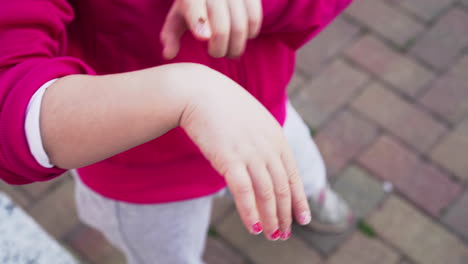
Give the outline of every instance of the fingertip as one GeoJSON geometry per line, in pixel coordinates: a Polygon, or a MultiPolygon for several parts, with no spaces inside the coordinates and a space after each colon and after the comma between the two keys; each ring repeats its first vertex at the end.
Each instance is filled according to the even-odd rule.
{"type": "Polygon", "coordinates": [[[290,229],[288,229],[288,230],[282,233],[280,239],[280,240],[284,241],[288,240],[291,236],[291,234],[292,234],[290,229]]]}
{"type": "Polygon", "coordinates": [[[199,18],[198,22],[197,22],[195,27],[194,30],[195,35],[199,38],[203,40],[206,40],[212,37],[212,32],[209,22],[202,18],[199,18]]]}
{"type": "Polygon", "coordinates": [[[164,59],[169,60],[174,59],[177,53],[177,52],[173,51],[175,50],[168,47],[167,47],[163,49],[163,53],[162,54],[164,59]]]}
{"type": "Polygon", "coordinates": [[[252,25],[252,23],[249,23],[249,30],[248,37],[249,39],[253,39],[257,37],[259,33],[259,29],[260,30],[258,26],[256,25],[252,25]]]}
{"type": "Polygon", "coordinates": [[[252,33],[251,31],[248,37],[248,39],[254,39],[258,36],[259,32],[257,31],[253,31],[252,33]]]}
{"type": "Polygon", "coordinates": [[[263,232],[263,228],[260,222],[256,222],[256,223],[252,225],[249,229],[250,233],[253,235],[258,235],[262,233],[263,232]]]}
{"type": "Polygon", "coordinates": [[[279,240],[282,234],[282,231],[281,233],[280,229],[276,229],[275,231],[268,236],[268,239],[272,241],[275,241],[279,240]]]}
{"type": "Polygon", "coordinates": [[[297,222],[301,225],[306,225],[310,223],[311,219],[311,215],[310,211],[304,211],[298,215],[297,218],[297,222]]]}

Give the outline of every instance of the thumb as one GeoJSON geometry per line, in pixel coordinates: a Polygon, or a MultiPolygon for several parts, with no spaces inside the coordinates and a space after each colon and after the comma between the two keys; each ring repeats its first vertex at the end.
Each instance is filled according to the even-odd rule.
{"type": "Polygon", "coordinates": [[[182,0],[181,2],[182,6],[182,10],[187,24],[190,30],[195,37],[201,40],[208,40],[212,34],[209,21],[208,22],[207,5],[206,0],[182,0]]]}
{"type": "Polygon", "coordinates": [[[163,45],[163,57],[168,60],[172,59],[176,56],[179,51],[180,47],[180,39],[182,35],[186,29],[186,25],[183,18],[177,11],[174,6],[169,12],[167,16],[164,24],[161,31],[160,38],[163,45]]]}

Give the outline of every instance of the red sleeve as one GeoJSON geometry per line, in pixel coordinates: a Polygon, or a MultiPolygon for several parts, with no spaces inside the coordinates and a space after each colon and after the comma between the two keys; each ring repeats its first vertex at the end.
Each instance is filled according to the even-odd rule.
{"type": "Polygon", "coordinates": [[[93,74],[92,70],[81,61],[75,58],[63,56],[66,48],[66,26],[73,18],[73,10],[66,0],[0,0],[0,124],[0,178],[11,184],[23,184],[38,181],[48,180],[61,174],[64,170],[57,168],[46,169],[39,165],[31,154],[26,139],[24,127],[26,109],[32,95],[46,82],[52,79],[72,74],[93,74]]]}
{"type": "Polygon", "coordinates": [[[338,15],[353,1],[351,0],[263,0],[264,15],[265,19],[262,28],[262,33],[266,34],[273,33],[278,36],[290,47],[295,50],[299,48],[318,34],[338,15]]]}

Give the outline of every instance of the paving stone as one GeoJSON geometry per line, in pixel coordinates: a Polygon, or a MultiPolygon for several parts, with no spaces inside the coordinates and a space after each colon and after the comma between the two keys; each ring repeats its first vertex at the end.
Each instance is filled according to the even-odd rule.
{"type": "Polygon", "coordinates": [[[342,169],[346,166],[349,161],[371,144],[377,135],[377,130],[376,126],[368,122],[355,114],[348,111],[346,111],[339,114],[336,118],[332,120],[321,129],[315,138],[315,140],[326,164],[327,172],[328,176],[334,176],[342,169]]]}
{"type": "Polygon", "coordinates": [[[274,242],[268,241],[262,235],[256,236],[251,235],[245,230],[237,213],[234,210],[222,223],[218,224],[217,229],[223,238],[227,240],[239,250],[248,256],[253,263],[260,264],[278,264],[291,263],[300,264],[321,263],[320,256],[295,234],[287,241],[278,241],[274,242]]]}
{"type": "Polygon", "coordinates": [[[402,250],[404,254],[417,263],[432,264],[448,263],[453,264],[463,264],[468,263],[468,248],[456,237],[426,217],[399,198],[392,196],[386,202],[382,209],[374,213],[370,219],[370,223],[385,240],[402,250]]]}
{"type": "Polygon", "coordinates": [[[329,260],[326,264],[377,264],[375,263],[384,264],[398,264],[399,257],[397,253],[385,245],[379,240],[366,237],[360,233],[356,232],[329,260]]]}
{"type": "Polygon", "coordinates": [[[468,164],[467,160],[468,154],[468,119],[467,119],[462,123],[453,131],[448,135],[435,147],[431,153],[431,158],[464,181],[468,180],[468,164]]]}
{"type": "Polygon", "coordinates": [[[4,193],[0,193],[0,263],[4,264],[37,263],[60,263],[75,264],[78,262],[62,247],[41,228],[37,224],[24,210],[20,208],[4,193]]]}
{"type": "Polygon", "coordinates": [[[367,174],[365,171],[358,167],[354,166],[350,166],[340,175],[337,181],[333,184],[333,188],[348,202],[356,218],[364,218],[381,202],[385,195],[381,184],[376,180],[367,174]]]}
{"type": "Polygon", "coordinates": [[[110,255],[103,259],[99,262],[93,264],[127,264],[127,262],[125,256],[119,252],[120,253],[115,253],[110,255]]]}
{"type": "Polygon", "coordinates": [[[446,74],[432,84],[427,93],[426,93],[420,98],[420,102],[425,106],[443,117],[453,123],[459,122],[468,112],[468,55],[465,55],[456,66],[451,69],[451,71],[446,74]]]}
{"type": "Polygon", "coordinates": [[[311,127],[318,128],[323,122],[327,120],[329,116],[345,105],[350,98],[361,89],[367,80],[367,76],[341,60],[338,60],[326,68],[315,78],[305,84],[299,93],[294,96],[292,101],[298,111],[304,119],[311,127]]]}
{"type": "Polygon", "coordinates": [[[399,10],[389,5],[383,1],[369,0],[354,1],[346,11],[346,13],[352,16],[357,20],[396,44],[403,46],[411,39],[418,35],[424,28],[424,27],[421,23],[399,11],[399,10]]]}
{"type": "Polygon", "coordinates": [[[372,73],[382,80],[387,82],[404,93],[410,96],[414,96],[430,82],[433,78],[433,73],[413,60],[393,50],[375,37],[367,34],[354,44],[351,48],[346,51],[347,56],[372,73]]]}
{"type": "Polygon", "coordinates": [[[203,258],[207,264],[241,264],[245,262],[245,260],[228,246],[220,240],[208,237],[203,258]]]}
{"type": "Polygon", "coordinates": [[[451,207],[442,220],[449,225],[466,239],[468,240],[468,190],[457,202],[454,206],[451,207]]]}
{"type": "Polygon", "coordinates": [[[235,206],[233,201],[232,198],[225,196],[221,196],[223,197],[217,197],[214,199],[213,206],[211,214],[211,219],[210,223],[212,224],[216,224],[224,218],[228,213],[230,211],[234,210],[235,206]]]}
{"type": "Polygon", "coordinates": [[[426,152],[435,142],[441,135],[445,134],[447,129],[439,122],[435,120],[432,116],[406,101],[395,93],[379,84],[373,83],[352,103],[352,107],[400,138],[420,152],[426,152]]]}
{"type": "Polygon", "coordinates": [[[420,18],[427,22],[433,19],[438,15],[446,8],[455,2],[457,0],[410,0],[412,1],[404,0],[389,0],[389,2],[392,2],[398,5],[411,12],[420,18]]]}
{"type": "MultiPolygon", "coordinates": [[[[91,263],[89,260],[85,259],[85,257],[76,251],[67,244],[63,243],[61,243],[62,247],[66,249],[77,261],[78,263],[83,264],[93,264],[95,263],[91,263]]],[[[117,263],[120,264],[122,263],[117,263]]]]}
{"type": "Polygon", "coordinates": [[[29,210],[29,214],[54,237],[59,239],[74,228],[79,222],[78,220],[74,198],[74,181],[66,181],[61,187],[54,190],[53,192],[46,196],[37,203],[29,210]]]}
{"type": "Polygon", "coordinates": [[[399,264],[413,264],[413,263],[406,259],[404,259],[400,261],[399,264]]]}
{"type": "Polygon", "coordinates": [[[442,209],[452,202],[461,192],[461,186],[450,178],[444,173],[431,164],[421,160],[416,154],[387,136],[382,136],[371,148],[360,157],[359,162],[374,174],[384,180],[392,182],[396,188],[406,196],[428,212],[433,215],[439,215],[442,209]]]}
{"type": "Polygon", "coordinates": [[[66,180],[68,179],[69,175],[70,174],[66,173],[54,179],[48,181],[42,182],[37,182],[21,186],[24,190],[30,194],[34,199],[36,199],[47,193],[47,191],[61,184],[66,180]]]}
{"type": "Polygon", "coordinates": [[[344,233],[338,234],[328,234],[316,232],[306,227],[298,226],[294,226],[295,233],[299,236],[309,244],[320,252],[325,255],[329,255],[333,254],[338,247],[345,242],[347,238],[355,232],[355,228],[351,228],[351,229],[344,233]]]}
{"type": "Polygon", "coordinates": [[[416,41],[410,52],[422,60],[439,70],[445,69],[455,60],[459,57],[461,52],[468,44],[468,13],[460,9],[454,8],[444,15],[435,25],[416,41]]]}
{"type": "Polygon", "coordinates": [[[110,244],[100,232],[90,227],[83,225],[79,225],[76,229],[65,238],[66,243],[71,246],[74,250],[94,263],[104,263],[105,261],[109,261],[109,259],[115,260],[121,257],[122,253],[120,252],[110,244]]]}
{"type": "Polygon", "coordinates": [[[299,50],[297,56],[297,66],[299,69],[310,77],[315,76],[320,70],[323,65],[335,57],[343,49],[348,46],[353,39],[359,34],[359,28],[340,17],[339,17],[334,21],[322,32],[315,38],[299,50]]]}
{"type": "Polygon", "coordinates": [[[0,192],[3,192],[7,194],[11,197],[16,204],[20,205],[23,209],[28,207],[30,203],[30,202],[26,194],[22,191],[18,185],[11,185],[5,182],[1,179],[0,180],[0,192]]]}
{"type": "Polygon", "coordinates": [[[306,79],[304,76],[296,71],[293,76],[289,84],[288,85],[288,94],[290,95],[294,93],[301,88],[304,83],[306,79]]]}

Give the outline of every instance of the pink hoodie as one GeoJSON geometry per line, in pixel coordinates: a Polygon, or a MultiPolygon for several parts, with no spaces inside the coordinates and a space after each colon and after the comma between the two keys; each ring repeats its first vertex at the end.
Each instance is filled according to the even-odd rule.
{"type": "MultiPolygon", "coordinates": [[[[285,88],[294,70],[295,50],[319,33],[328,23],[348,5],[351,0],[263,0],[264,23],[259,38],[249,41],[245,54],[237,60],[211,58],[207,53],[206,44],[196,41],[189,33],[184,35],[180,54],[172,61],[162,60],[159,33],[172,1],[154,0],[129,0],[107,1],[83,0],[50,0],[46,1],[28,0],[0,0],[0,178],[11,184],[22,184],[52,179],[65,171],[58,168],[47,169],[40,166],[30,154],[24,131],[25,110],[31,97],[41,85],[52,79],[72,74],[105,74],[130,71],[175,62],[194,62],[204,64],[230,77],[244,87],[269,109],[280,123],[284,123],[286,93],[285,88]]],[[[223,178],[215,172],[208,162],[180,128],[176,128],[159,138],[96,164],[79,169],[82,180],[92,189],[107,197],[134,203],[151,203],[173,201],[198,197],[213,193],[225,186],[223,178]]]]}

